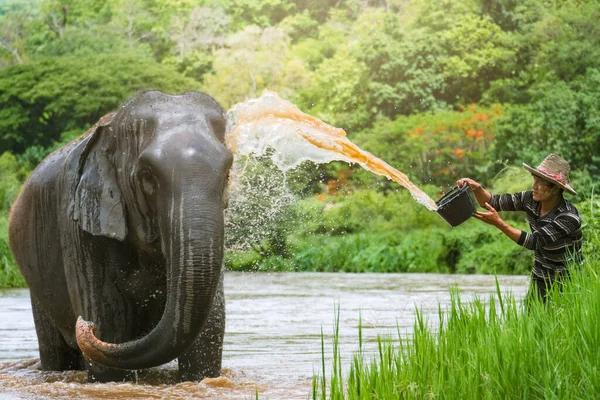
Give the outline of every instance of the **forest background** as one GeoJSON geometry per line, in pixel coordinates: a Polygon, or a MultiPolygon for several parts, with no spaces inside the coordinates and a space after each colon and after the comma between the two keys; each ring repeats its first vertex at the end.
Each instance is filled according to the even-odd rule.
{"type": "MultiPolygon", "coordinates": [[[[151,88],[171,93],[199,89],[213,95],[226,109],[240,101],[259,96],[264,89],[275,91],[307,112],[347,131],[350,140],[402,171],[435,199],[451,188],[459,177],[470,176],[498,193],[530,188],[531,178],[520,166],[522,161],[535,166],[551,151],[569,160],[577,196],[569,196],[583,214],[586,253],[600,251],[597,210],[600,203],[594,196],[594,184],[600,176],[600,4],[594,0],[61,0],[0,0],[0,287],[24,286],[9,250],[6,229],[9,209],[27,176],[48,153],[85,132],[100,117],[116,108],[139,90],[151,88]]],[[[388,272],[428,272],[528,274],[533,260],[532,253],[512,243],[498,231],[473,219],[451,230],[440,217],[413,201],[407,191],[387,180],[346,164],[306,165],[283,176],[266,159],[252,162],[239,179],[246,197],[230,199],[226,264],[230,270],[388,272]]],[[[504,214],[517,227],[528,228],[522,215],[504,214]]]]}

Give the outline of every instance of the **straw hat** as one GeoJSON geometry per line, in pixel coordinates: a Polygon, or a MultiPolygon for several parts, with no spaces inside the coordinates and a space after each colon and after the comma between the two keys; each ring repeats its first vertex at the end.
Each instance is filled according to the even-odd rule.
{"type": "Polygon", "coordinates": [[[523,162],[523,167],[532,174],[556,185],[570,193],[576,196],[577,192],[569,185],[570,181],[569,177],[570,167],[567,161],[560,157],[554,154],[549,154],[535,169],[523,162]]]}

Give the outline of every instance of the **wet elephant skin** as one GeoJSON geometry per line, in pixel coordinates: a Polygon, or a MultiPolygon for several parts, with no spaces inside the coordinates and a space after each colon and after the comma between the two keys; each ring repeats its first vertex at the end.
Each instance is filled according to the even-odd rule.
{"type": "Polygon", "coordinates": [[[33,313],[39,344],[41,365],[44,370],[87,369],[89,381],[131,380],[134,371],[160,365],[178,358],[181,380],[196,380],[220,375],[225,316],[222,269],[223,261],[223,204],[232,155],[224,145],[225,123],[224,111],[210,96],[195,91],[173,96],[156,91],[146,91],[137,94],[116,112],[105,116],[83,136],[49,155],[30,176],[13,206],[9,222],[9,235],[11,250],[30,289],[33,313]]]}

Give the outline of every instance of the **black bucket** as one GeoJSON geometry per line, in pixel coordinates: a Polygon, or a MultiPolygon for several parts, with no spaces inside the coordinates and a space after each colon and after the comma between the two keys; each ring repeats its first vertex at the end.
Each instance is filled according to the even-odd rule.
{"type": "Polygon", "coordinates": [[[465,184],[461,187],[456,187],[447,193],[439,200],[435,203],[438,207],[437,212],[450,226],[455,227],[461,224],[473,215],[476,211],[474,203],[469,191],[469,186],[465,184]]]}

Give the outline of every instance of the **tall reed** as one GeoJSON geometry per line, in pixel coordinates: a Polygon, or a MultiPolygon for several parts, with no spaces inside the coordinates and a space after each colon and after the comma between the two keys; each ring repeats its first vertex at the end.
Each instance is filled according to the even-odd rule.
{"type": "MultiPolygon", "coordinates": [[[[418,311],[411,339],[383,337],[378,338],[378,355],[370,360],[365,359],[361,344],[350,365],[347,379],[341,376],[340,355],[336,354],[328,383],[321,378],[321,388],[312,390],[312,399],[421,399],[425,398],[466,399],[596,399],[600,390],[600,331],[598,321],[600,314],[600,260],[596,258],[587,262],[564,287],[563,294],[552,290],[549,304],[545,306],[539,302],[533,302],[527,309],[510,294],[501,293],[497,283],[497,293],[486,301],[479,298],[467,303],[462,301],[459,293],[455,289],[451,294],[451,303],[446,310],[439,309],[439,326],[433,327],[418,311]]],[[[339,352],[337,345],[333,352],[339,352]]]]}

